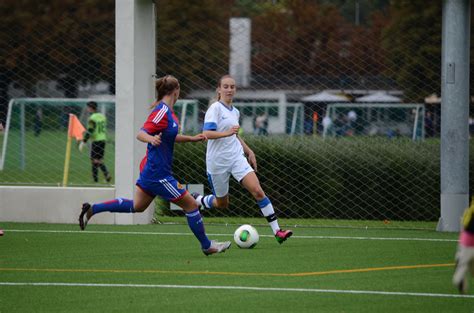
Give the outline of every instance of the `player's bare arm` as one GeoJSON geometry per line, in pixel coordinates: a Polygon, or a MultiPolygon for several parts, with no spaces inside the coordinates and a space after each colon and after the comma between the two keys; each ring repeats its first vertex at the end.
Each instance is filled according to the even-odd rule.
{"type": "Polygon", "coordinates": [[[160,133],[156,135],[150,135],[147,133],[143,131],[140,131],[137,135],[136,139],[137,138],[140,141],[145,143],[149,143],[153,145],[154,146],[158,146],[160,143],[161,145],[161,133],[160,133]]]}
{"type": "Polygon", "coordinates": [[[232,126],[229,130],[222,132],[215,131],[209,130],[204,131],[203,133],[207,138],[208,139],[217,139],[227,137],[234,135],[237,135],[240,128],[239,124],[234,126],[232,126]]]}
{"type": "Polygon", "coordinates": [[[176,142],[182,143],[187,142],[196,142],[203,141],[207,140],[207,137],[203,134],[201,133],[194,136],[180,135],[178,135],[176,137],[176,142]]]}
{"type": "Polygon", "coordinates": [[[237,137],[241,144],[246,155],[250,165],[251,165],[255,172],[257,172],[257,163],[255,154],[248,146],[240,136],[237,136],[237,137]]]}

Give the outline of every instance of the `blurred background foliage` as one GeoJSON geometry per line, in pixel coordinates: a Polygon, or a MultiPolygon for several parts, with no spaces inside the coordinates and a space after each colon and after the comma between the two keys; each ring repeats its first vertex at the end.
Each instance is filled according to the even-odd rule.
{"type": "MultiPolygon", "coordinates": [[[[219,71],[229,60],[228,21],[230,17],[250,17],[252,21],[252,87],[285,89],[312,88],[346,88],[379,89],[388,85],[405,92],[405,102],[420,102],[429,94],[440,93],[440,81],[442,1],[364,0],[313,1],[297,0],[266,1],[232,0],[174,1],[159,0],[156,7],[157,21],[157,74],[172,73],[183,81],[184,97],[190,89],[214,87],[216,78],[223,74],[219,71]]],[[[35,96],[33,86],[37,81],[51,79],[57,80],[67,97],[76,97],[79,82],[106,81],[110,83],[110,93],[114,95],[114,78],[115,4],[113,0],[84,0],[79,6],[75,0],[1,0],[0,9],[0,121],[4,120],[8,85],[13,81],[30,96],[35,96]]],[[[471,65],[474,57],[471,39],[471,65]]],[[[471,81],[474,76],[471,68],[471,81]]]]}

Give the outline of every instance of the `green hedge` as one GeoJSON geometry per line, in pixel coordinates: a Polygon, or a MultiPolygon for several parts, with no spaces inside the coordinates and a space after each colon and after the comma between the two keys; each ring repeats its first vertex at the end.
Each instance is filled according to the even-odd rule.
{"type": "MultiPolygon", "coordinates": [[[[426,140],[422,142],[414,142],[408,139],[366,138],[341,138],[324,140],[318,137],[306,136],[283,136],[262,137],[246,136],[245,141],[256,152],[258,163],[258,176],[264,190],[271,200],[279,215],[283,217],[300,218],[374,219],[435,221],[439,218],[440,202],[440,144],[438,139],[426,140]]],[[[174,172],[177,178],[183,183],[202,183],[206,186],[205,191],[209,192],[205,169],[205,144],[176,144],[174,172]]],[[[251,195],[231,179],[231,204],[228,210],[216,210],[210,215],[219,216],[259,216],[259,211],[251,195]]]]}

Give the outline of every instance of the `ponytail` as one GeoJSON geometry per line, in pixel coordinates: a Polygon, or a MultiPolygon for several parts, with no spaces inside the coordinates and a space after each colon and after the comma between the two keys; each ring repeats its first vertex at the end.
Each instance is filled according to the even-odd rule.
{"type": "Polygon", "coordinates": [[[157,102],[162,101],[163,97],[170,94],[179,87],[179,82],[174,76],[170,75],[166,75],[157,79],[155,83],[155,87],[157,98],[157,102]]]}

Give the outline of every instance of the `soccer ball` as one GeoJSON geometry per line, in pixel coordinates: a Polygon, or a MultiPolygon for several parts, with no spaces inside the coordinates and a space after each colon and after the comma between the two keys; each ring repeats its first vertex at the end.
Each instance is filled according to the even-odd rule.
{"type": "Polygon", "coordinates": [[[257,231],[253,226],[246,224],[245,224],[239,227],[234,233],[234,240],[237,245],[241,248],[250,249],[255,247],[259,240],[259,235],[257,231]]]}

